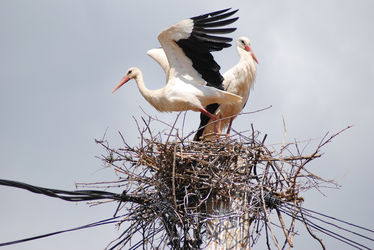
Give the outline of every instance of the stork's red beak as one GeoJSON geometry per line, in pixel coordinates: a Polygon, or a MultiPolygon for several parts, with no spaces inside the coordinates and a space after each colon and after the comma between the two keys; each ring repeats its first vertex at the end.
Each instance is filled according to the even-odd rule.
{"type": "Polygon", "coordinates": [[[244,49],[249,52],[250,52],[253,59],[257,64],[259,63],[257,58],[252,50],[250,46],[246,45],[244,49]]]}
{"type": "Polygon", "coordinates": [[[246,45],[244,49],[249,52],[252,51],[249,45],[246,45]]]}
{"type": "Polygon", "coordinates": [[[117,85],[112,92],[113,93],[117,90],[128,81],[131,79],[126,75],[125,75],[117,85]]]}

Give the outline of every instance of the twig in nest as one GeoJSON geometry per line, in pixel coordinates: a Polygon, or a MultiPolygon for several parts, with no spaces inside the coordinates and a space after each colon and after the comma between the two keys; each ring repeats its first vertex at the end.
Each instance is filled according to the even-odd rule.
{"type": "MultiPolygon", "coordinates": [[[[306,169],[306,164],[321,156],[320,149],[336,135],[322,141],[312,154],[302,155],[297,142],[283,144],[280,152],[268,149],[265,144],[267,134],[259,139],[260,133],[254,129],[253,123],[249,132],[236,132],[235,138],[231,137],[229,141],[223,140],[196,142],[189,141],[188,137],[181,138],[176,126],[180,113],[172,125],[167,124],[165,141],[160,133],[155,137],[151,128],[153,122],[163,122],[148,115],[148,119],[143,119],[144,127],[137,123],[141,141],[138,147],[129,146],[121,134],[124,144],[123,148],[115,149],[109,147],[105,140],[97,141],[114,160],[111,166],[120,173],[121,186],[131,195],[144,195],[145,204],[125,204],[122,208],[128,214],[126,221],[130,228],[117,243],[124,247],[130,246],[130,240],[141,228],[143,232],[143,244],[155,247],[163,245],[160,240],[176,249],[185,247],[196,248],[206,247],[213,241],[222,239],[222,230],[228,230],[231,235],[241,235],[240,246],[246,246],[252,238],[251,245],[255,244],[261,232],[260,228],[265,228],[266,233],[270,230],[271,237],[276,247],[280,249],[277,238],[272,228],[273,223],[270,218],[271,209],[276,209],[286,244],[292,247],[295,222],[295,216],[287,227],[281,215],[283,203],[294,202],[294,208],[304,201],[299,193],[323,184],[331,184],[306,169]],[[217,240],[209,233],[208,225],[216,229],[217,240]],[[250,218],[251,223],[237,224],[243,217],[250,218]],[[310,178],[313,178],[313,185],[309,185],[310,178]],[[248,232],[248,237],[242,232],[248,232]]],[[[294,214],[296,209],[291,209],[287,214],[294,214]]]]}

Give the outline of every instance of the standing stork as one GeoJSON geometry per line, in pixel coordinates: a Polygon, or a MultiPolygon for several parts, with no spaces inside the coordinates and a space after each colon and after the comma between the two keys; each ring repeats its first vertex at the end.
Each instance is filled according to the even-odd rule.
{"type": "Polygon", "coordinates": [[[124,84],[131,79],[135,79],[140,92],[147,101],[159,111],[164,112],[193,110],[198,111],[204,114],[214,121],[217,119],[216,115],[204,108],[212,103],[227,104],[232,104],[241,102],[241,97],[223,90],[223,76],[219,73],[220,67],[215,61],[211,53],[213,51],[219,51],[230,46],[231,38],[213,35],[209,34],[221,34],[230,33],[236,30],[236,28],[220,28],[236,21],[239,17],[226,19],[238,11],[236,10],[228,12],[229,9],[213,12],[181,21],[159,33],[158,39],[165,53],[169,67],[167,73],[167,83],[163,88],[155,90],[150,90],[145,87],[142,72],[137,68],[130,68],[122,79],[114,89],[113,93],[117,90],[124,84]]]}
{"type": "MultiPolygon", "coordinates": [[[[207,106],[206,110],[220,118],[220,126],[218,127],[224,128],[228,126],[226,136],[229,135],[232,123],[235,118],[245,106],[247,102],[249,94],[254,82],[256,73],[256,68],[255,63],[259,63],[251,47],[251,43],[247,37],[239,37],[237,41],[237,50],[240,59],[238,63],[224,74],[224,90],[242,97],[240,102],[233,104],[220,104],[222,105],[212,104],[207,106]]],[[[215,127],[214,126],[215,122],[213,120],[202,113],[200,118],[201,120],[198,130],[194,138],[195,141],[199,141],[201,137],[210,133],[214,132],[215,127]]],[[[147,54],[160,64],[167,76],[169,65],[165,54],[162,48],[148,50],[147,54]]]]}
{"type": "MultiPolygon", "coordinates": [[[[242,97],[241,102],[230,104],[221,104],[215,110],[215,106],[209,104],[206,109],[210,112],[216,115],[219,119],[219,128],[220,130],[227,127],[226,137],[229,136],[232,124],[233,121],[244,108],[247,102],[251,88],[253,87],[256,75],[256,62],[258,65],[258,61],[251,47],[250,40],[246,37],[240,37],[237,41],[237,50],[239,57],[239,62],[233,67],[223,74],[224,80],[223,84],[224,86],[224,90],[242,97]]],[[[202,114],[200,117],[200,124],[197,132],[195,135],[194,140],[199,141],[201,137],[216,131],[216,121],[202,114]]]]}

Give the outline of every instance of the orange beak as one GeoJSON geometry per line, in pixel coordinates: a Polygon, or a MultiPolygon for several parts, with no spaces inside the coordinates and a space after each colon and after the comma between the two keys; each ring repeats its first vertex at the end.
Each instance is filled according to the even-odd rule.
{"type": "Polygon", "coordinates": [[[250,52],[253,59],[258,65],[259,63],[256,56],[255,55],[250,46],[246,45],[244,49],[249,52],[250,52]]]}
{"type": "Polygon", "coordinates": [[[126,75],[125,75],[113,90],[112,93],[113,93],[117,90],[128,81],[131,79],[126,75]]]}

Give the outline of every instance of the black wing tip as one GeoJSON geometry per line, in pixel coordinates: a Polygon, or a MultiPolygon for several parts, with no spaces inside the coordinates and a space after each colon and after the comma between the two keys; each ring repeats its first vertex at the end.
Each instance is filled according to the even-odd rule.
{"type": "Polygon", "coordinates": [[[233,8],[227,8],[219,11],[217,11],[210,13],[204,15],[207,15],[212,17],[217,16],[223,14],[229,16],[233,15],[234,14],[240,10],[238,9],[233,10],[229,12],[226,11],[228,11],[232,9],[233,8]],[[224,12],[228,12],[226,13],[224,12]]]}
{"type": "Polygon", "coordinates": [[[223,13],[232,9],[230,8],[214,12],[200,16],[199,16],[197,20],[193,20],[194,24],[193,29],[191,36],[196,38],[207,45],[209,47],[209,51],[218,51],[231,46],[232,45],[227,44],[233,40],[232,38],[210,35],[208,35],[209,33],[214,34],[225,34],[233,32],[237,29],[235,28],[220,28],[220,27],[229,25],[237,21],[240,18],[238,17],[227,18],[238,11],[237,9],[228,13],[223,13]]]}
{"type": "MultiPolygon", "coordinates": [[[[189,19],[196,20],[203,19],[208,17],[211,16],[216,16],[224,13],[232,9],[233,8],[227,8],[225,9],[224,9],[208,13],[192,17],[189,19]]],[[[230,13],[231,15],[236,13],[239,9],[237,9],[232,11],[228,13],[225,14],[229,14],[230,13]]]]}
{"type": "Polygon", "coordinates": [[[218,27],[225,26],[231,24],[235,22],[240,18],[238,17],[236,17],[234,18],[222,20],[215,22],[205,22],[205,20],[203,20],[200,22],[195,22],[194,20],[194,26],[206,28],[218,27]]]}
{"type": "Polygon", "coordinates": [[[207,83],[214,87],[219,88],[223,81],[223,78],[219,71],[220,67],[215,61],[210,52],[218,51],[231,46],[232,38],[224,37],[222,36],[208,35],[209,33],[214,34],[226,34],[237,30],[233,28],[223,28],[213,29],[216,27],[220,27],[228,25],[238,20],[238,17],[232,18],[232,14],[236,13],[238,10],[227,12],[232,8],[228,8],[223,10],[213,12],[192,18],[193,24],[193,29],[188,38],[182,39],[175,41],[179,47],[183,50],[184,54],[192,61],[192,66],[202,77],[207,83]]]}
{"type": "MultiPolygon", "coordinates": [[[[239,9],[236,9],[227,13],[225,14],[229,16],[233,15],[239,11],[239,9]]],[[[226,10],[231,10],[231,8],[230,8],[226,10]]]]}
{"type": "Polygon", "coordinates": [[[221,14],[225,12],[226,12],[232,8],[228,8],[226,9],[221,10],[208,13],[199,15],[197,16],[191,17],[191,19],[195,20],[208,17],[209,16],[213,16],[221,14]]]}
{"type": "Polygon", "coordinates": [[[194,27],[194,31],[198,34],[226,34],[234,32],[238,28],[231,28],[213,29],[207,29],[203,27],[194,27]]]}

